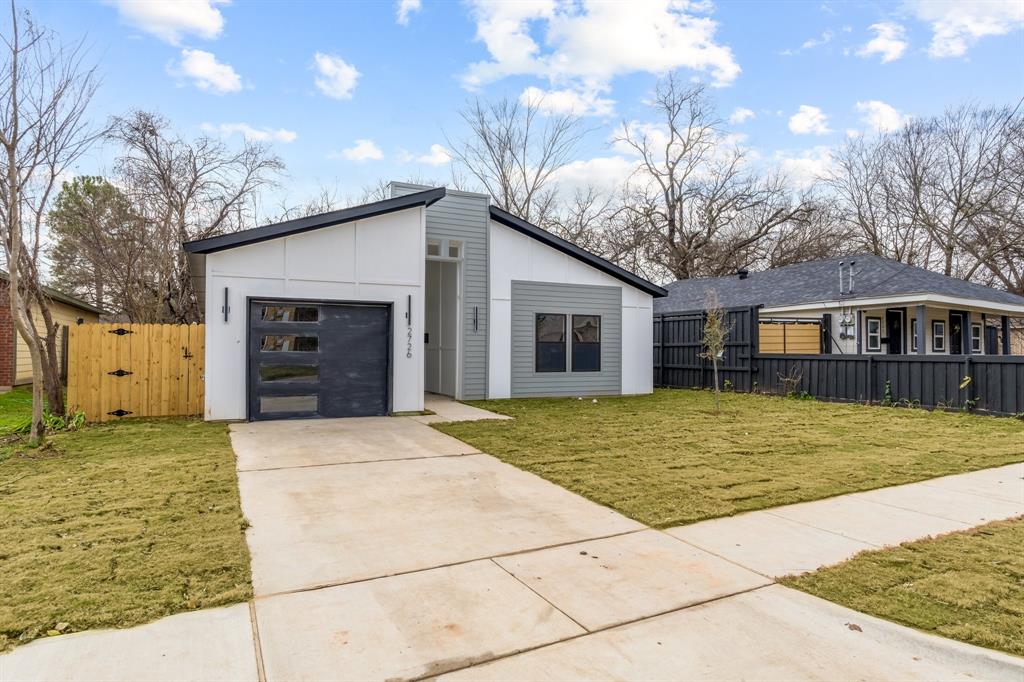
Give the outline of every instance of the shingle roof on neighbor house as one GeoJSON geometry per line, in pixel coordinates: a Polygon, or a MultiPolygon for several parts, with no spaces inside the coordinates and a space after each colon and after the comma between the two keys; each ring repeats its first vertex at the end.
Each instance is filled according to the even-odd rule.
{"type": "Polygon", "coordinates": [[[682,280],[667,285],[668,297],[654,301],[655,312],[685,311],[703,308],[707,292],[713,288],[717,293],[721,306],[726,308],[762,305],[767,308],[844,300],[906,295],[931,294],[982,301],[997,305],[1024,306],[1024,297],[954,278],[871,254],[859,254],[817,261],[812,261],[759,272],[750,272],[744,280],[737,275],[725,277],[682,280]],[[845,262],[843,286],[846,291],[849,274],[849,263],[854,262],[854,292],[839,294],[839,265],[845,262]]]}
{"type": "MultiPolygon", "coordinates": [[[[50,287],[44,286],[42,288],[45,295],[51,299],[55,300],[75,308],[101,315],[107,312],[82,300],[50,287]]],[[[5,282],[9,282],[9,274],[5,271],[0,269],[0,281],[5,282]]]]}

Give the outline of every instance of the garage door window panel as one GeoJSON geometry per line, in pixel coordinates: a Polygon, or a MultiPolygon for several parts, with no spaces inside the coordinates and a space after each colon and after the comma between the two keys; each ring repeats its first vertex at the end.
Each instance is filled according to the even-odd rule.
{"type": "Polygon", "coordinates": [[[261,384],[316,384],[319,380],[319,368],[315,365],[283,364],[261,364],[259,370],[261,384]]]}
{"type": "Polygon", "coordinates": [[[262,305],[260,319],[266,322],[286,322],[315,323],[319,321],[319,307],[315,306],[280,305],[262,305]]]}
{"type": "Polygon", "coordinates": [[[314,353],[319,351],[319,338],[314,335],[297,335],[267,334],[262,336],[260,351],[265,352],[307,352],[314,353]]]}
{"type": "Polygon", "coordinates": [[[535,368],[537,372],[565,372],[567,355],[566,344],[566,314],[537,313],[535,320],[535,368]]]}
{"type": "Polygon", "coordinates": [[[317,395],[313,394],[305,395],[261,395],[259,399],[259,409],[261,414],[315,414],[319,408],[319,400],[317,395]]]}

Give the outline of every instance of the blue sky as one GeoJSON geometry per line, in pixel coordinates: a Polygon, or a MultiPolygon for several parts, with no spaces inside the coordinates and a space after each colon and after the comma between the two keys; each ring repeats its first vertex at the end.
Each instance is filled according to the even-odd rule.
{"type": "MultiPolygon", "coordinates": [[[[457,138],[464,131],[457,111],[472,96],[491,98],[545,92],[545,106],[584,114],[588,131],[573,166],[560,175],[566,189],[586,183],[612,186],[634,161],[609,141],[622,122],[648,123],[652,115],[643,103],[659,75],[669,70],[709,83],[719,111],[745,147],[765,163],[779,164],[799,181],[828,168],[829,151],[849,136],[897,125],[907,116],[931,116],[956,103],[1011,104],[1024,96],[1024,2],[683,2],[668,0],[647,3],[477,2],[219,2],[215,0],[127,0],[105,2],[28,2],[36,17],[68,41],[86,38],[104,80],[91,112],[98,121],[137,107],[160,111],[183,135],[215,134],[237,144],[243,134],[267,138],[289,168],[277,200],[299,202],[324,185],[348,197],[381,178],[449,178],[444,133],[457,138]]],[[[100,172],[109,165],[110,150],[98,150],[80,163],[79,172],[100,172]]]]}

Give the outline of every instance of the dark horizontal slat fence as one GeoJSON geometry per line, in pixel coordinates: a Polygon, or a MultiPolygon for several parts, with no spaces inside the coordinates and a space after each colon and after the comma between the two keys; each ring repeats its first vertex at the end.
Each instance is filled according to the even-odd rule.
{"type": "MultiPolygon", "coordinates": [[[[995,414],[1012,415],[1024,413],[1024,356],[856,355],[825,354],[819,355],[763,354],[758,353],[758,308],[727,309],[726,315],[731,331],[720,373],[723,383],[728,379],[733,390],[744,392],[756,391],[781,394],[789,391],[804,392],[822,400],[879,403],[885,401],[887,381],[892,402],[932,408],[968,408],[995,414]]],[[[654,315],[654,381],[656,386],[682,388],[710,388],[713,383],[710,361],[702,359],[704,310],[654,315]]]]}

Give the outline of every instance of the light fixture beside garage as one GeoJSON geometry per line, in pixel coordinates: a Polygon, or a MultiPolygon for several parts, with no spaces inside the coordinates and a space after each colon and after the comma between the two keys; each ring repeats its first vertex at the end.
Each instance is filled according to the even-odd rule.
{"type": "Polygon", "coordinates": [[[224,322],[228,322],[230,309],[229,302],[229,288],[224,286],[224,303],[222,307],[222,311],[224,318],[224,322]]]}

